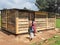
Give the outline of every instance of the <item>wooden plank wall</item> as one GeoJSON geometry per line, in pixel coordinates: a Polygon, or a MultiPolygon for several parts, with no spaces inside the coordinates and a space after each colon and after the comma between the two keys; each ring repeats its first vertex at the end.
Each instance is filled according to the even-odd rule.
{"type": "Polygon", "coordinates": [[[17,19],[16,17],[17,21],[16,19],[17,23],[17,33],[24,33],[28,32],[29,26],[29,16],[28,18],[29,14],[28,12],[19,12],[18,17],[17,19]]]}
{"type": "Polygon", "coordinates": [[[7,30],[13,33],[16,33],[16,27],[15,29],[16,24],[15,19],[15,15],[16,11],[14,10],[8,10],[7,13],[7,30]]]}
{"type": "Polygon", "coordinates": [[[49,13],[48,18],[48,28],[55,28],[55,26],[56,18],[54,13],[49,13]]]}
{"type": "Polygon", "coordinates": [[[6,30],[16,34],[23,33],[29,32],[28,31],[29,27],[29,23],[31,19],[32,21],[34,19],[36,23],[36,30],[42,30],[50,28],[55,28],[55,23],[56,19],[54,15],[55,14],[50,14],[49,16],[47,12],[35,12],[35,15],[32,14],[34,13],[24,11],[20,12],[22,11],[10,10],[5,10],[3,11],[2,12],[2,28],[3,26],[6,30]],[[35,17],[34,18],[34,16],[35,16],[35,17]]]}
{"type": "Polygon", "coordinates": [[[1,11],[2,16],[1,14],[2,20],[2,24],[1,22],[2,26],[1,24],[2,28],[5,28],[3,29],[7,30],[7,14],[6,10],[5,10],[1,11]]]}
{"type": "Polygon", "coordinates": [[[9,32],[15,33],[15,24],[16,26],[15,21],[15,11],[9,10],[3,10],[2,13],[2,27],[7,31],[11,31],[9,32]]]}
{"type": "Polygon", "coordinates": [[[47,22],[48,24],[47,19],[47,13],[43,12],[35,12],[35,18],[36,26],[36,30],[43,30],[47,28],[47,22]]]}
{"type": "Polygon", "coordinates": [[[56,24],[55,26],[56,22],[56,17],[54,13],[41,12],[35,12],[35,16],[36,26],[36,30],[40,30],[49,29],[56,28],[56,24]]]}

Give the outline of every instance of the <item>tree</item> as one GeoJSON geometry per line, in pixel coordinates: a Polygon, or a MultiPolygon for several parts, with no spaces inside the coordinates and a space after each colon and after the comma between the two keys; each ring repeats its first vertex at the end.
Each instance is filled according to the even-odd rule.
{"type": "Polygon", "coordinates": [[[47,6],[48,4],[46,0],[36,0],[36,6],[41,10],[42,9],[46,9],[44,8],[49,7],[47,6]]]}
{"type": "Polygon", "coordinates": [[[36,6],[41,10],[46,11],[53,12],[57,10],[57,0],[36,0],[36,4],[37,2],[36,6]],[[38,5],[37,6],[37,4],[38,4],[38,5]]]}

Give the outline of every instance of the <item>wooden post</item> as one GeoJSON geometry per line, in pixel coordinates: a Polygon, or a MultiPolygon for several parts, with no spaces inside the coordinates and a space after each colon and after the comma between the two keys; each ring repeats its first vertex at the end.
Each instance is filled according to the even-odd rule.
{"type": "Polygon", "coordinates": [[[2,10],[1,12],[1,31],[2,29],[2,10]]]}
{"type": "Polygon", "coordinates": [[[54,24],[56,30],[56,14],[55,16],[55,26],[54,24]]]}
{"type": "Polygon", "coordinates": [[[30,19],[32,22],[31,18],[32,20],[31,14],[30,12],[30,19]]]}
{"type": "Polygon", "coordinates": [[[2,29],[2,9],[1,11],[1,31],[2,29]]]}
{"type": "Polygon", "coordinates": [[[8,30],[7,27],[8,29],[7,24],[7,15],[8,17],[7,13],[7,9],[6,11],[6,30],[8,30]]]}
{"type": "Polygon", "coordinates": [[[18,10],[15,14],[16,26],[15,25],[16,29],[16,35],[18,32],[18,10]]]}
{"type": "Polygon", "coordinates": [[[47,30],[48,28],[48,14],[46,15],[47,19],[47,30]]]}

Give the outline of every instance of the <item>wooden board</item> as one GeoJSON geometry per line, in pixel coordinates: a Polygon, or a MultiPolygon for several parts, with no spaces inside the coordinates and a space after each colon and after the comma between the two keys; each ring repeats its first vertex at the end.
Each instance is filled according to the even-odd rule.
{"type": "Polygon", "coordinates": [[[48,12],[45,12],[37,11],[36,10],[35,15],[48,15],[48,12]]]}

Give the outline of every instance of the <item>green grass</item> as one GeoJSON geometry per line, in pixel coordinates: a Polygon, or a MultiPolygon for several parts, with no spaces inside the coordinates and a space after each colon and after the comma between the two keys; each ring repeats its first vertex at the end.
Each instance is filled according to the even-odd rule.
{"type": "Polygon", "coordinates": [[[60,19],[56,19],[56,27],[59,28],[60,28],[60,19]]]}
{"type": "Polygon", "coordinates": [[[50,40],[48,42],[49,44],[50,45],[60,45],[60,35],[55,35],[55,36],[47,40],[50,40]],[[50,42],[52,41],[52,43],[49,43],[50,42]]]}

